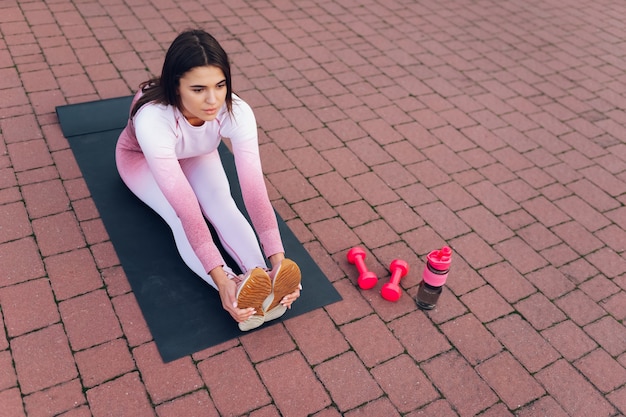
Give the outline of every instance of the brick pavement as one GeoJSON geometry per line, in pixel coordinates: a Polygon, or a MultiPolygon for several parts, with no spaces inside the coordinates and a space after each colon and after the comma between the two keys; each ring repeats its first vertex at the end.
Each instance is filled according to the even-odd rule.
{"type": "Polygon", "coordinates": [[[87,417],[252,416],[519,416],[616,416],[626,414],[626,41],[626,5],[619,1],[422,0],[304,1],[93,0],[0,1],[0,417],[41,416],[87,417]],[[256,110],[270,194],[275,206],[344,297],[344,301],[167,364],[163,364],[56,118],[55,106],[130,94],[150,73],[158,73],[165,49],[177,32],[190,26],[203,26],[220,40],[233,59],[235,88],[256,110]],[[453,271],[436,310],[424,314],[413,303],[425,254],[445,243],[454,249],[453,271]],[[344,259],[348,248],[358,244],[367,247],[369,267],[382,278],[377,288],[363,292],[355,285],[357,271],[344,259]],[[395,256],[408,260],[412,270],[402,282],[405,294],[393,305],[377,294],[395,256]]]}

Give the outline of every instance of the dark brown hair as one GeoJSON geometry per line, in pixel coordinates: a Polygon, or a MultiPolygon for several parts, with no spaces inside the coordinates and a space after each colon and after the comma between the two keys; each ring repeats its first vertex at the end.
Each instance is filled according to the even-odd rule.
{"type": "Polygon", "coordinates": [[[216,39],[205,31],[198,29],[190,29],[179,34],[171,44],[166,54],[160,77],[156,77],[144,82],[140,86],[143,94],[131,109],[131,118],[145,104],[152,102],[175,106],[181,110],[181,104],[178,90],[180,79],[186,73],[194,68],[204,66],[214,66],[219,68],[224,72],[227,90],[225,103],[230,114],[232,110],[232,88],[230,66],[227,54],[216,39]]]}

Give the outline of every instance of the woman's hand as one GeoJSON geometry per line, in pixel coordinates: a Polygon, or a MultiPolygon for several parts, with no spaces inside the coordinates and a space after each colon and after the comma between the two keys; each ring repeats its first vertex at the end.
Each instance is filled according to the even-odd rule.
{"type": "Polygon", "coordinates": [[[223,308],[231,315],[236,322],[242,322],[247,320],[256,313],[254,308],[239,309],[237,306],[236,293],[237,289],[235,281],[229,278],[220,266],[211,271],[210,274],[218,289],[223,308]]]}
{"type": "Polygon", "coordinates": [[[291,306],[296,299],[299,298],[301,291],[299,287],[297,290],[287,295],[281,300],[281,304],[289,309],[291,308],[291,306]]]}

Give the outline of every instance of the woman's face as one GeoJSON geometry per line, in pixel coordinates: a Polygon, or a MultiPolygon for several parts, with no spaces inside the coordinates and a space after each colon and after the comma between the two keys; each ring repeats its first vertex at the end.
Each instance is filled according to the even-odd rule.
{"type": "Polygon", "coordinates": [[[220,109],[224,103],[227,93],[226,79],[222,70],[215,66],[202,66],[193,68],[184,74],[180,79],[178,90],[180,96],[182,109],[181,111],[187,120],[193,125],[201,125],[206,121],[211,121],[215,119],[220,109]]]}

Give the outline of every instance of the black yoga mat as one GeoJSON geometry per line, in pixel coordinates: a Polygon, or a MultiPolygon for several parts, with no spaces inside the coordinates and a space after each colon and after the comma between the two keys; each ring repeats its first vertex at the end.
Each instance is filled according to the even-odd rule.
{"type": "MultiPolygon", "coordinates": [[[[222,307],[218,292],[188,269],[178,254],[170,229],[162,219],[140,201],[125,187],[117,172],[114,159],[114,147],[119,134],[126,124],[132,96],[57,107],[56,111],[64,135],[68,140],[147,323],[163,360],[167,362],[243,335],[236,323],[222,307]]],[[[282,318],[265,324],[261,328],[341,300],[340,295],[281,218],[277,215],[283,241],[288,256],[299,265],[303,273],[302,282],[304,289],[300,298],[282,318]]],[[[236,175],[233,156],[223,144],[220,151],[225,169],[229,177],[234,198],[246,216],[236,175]]],[[[221,250],[230,266],[236,265],[221,250]]]]}

